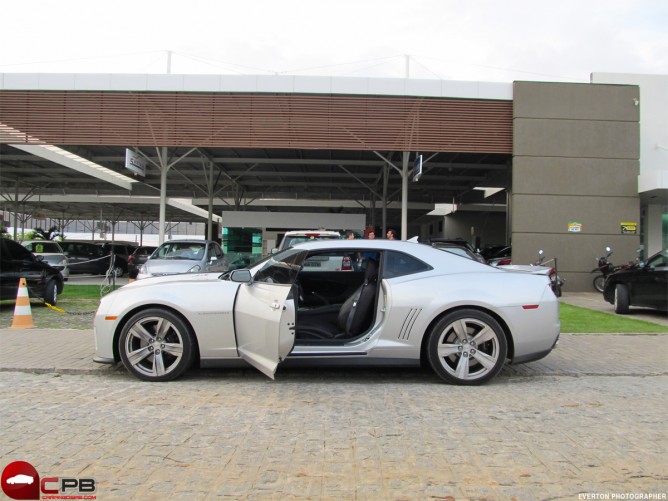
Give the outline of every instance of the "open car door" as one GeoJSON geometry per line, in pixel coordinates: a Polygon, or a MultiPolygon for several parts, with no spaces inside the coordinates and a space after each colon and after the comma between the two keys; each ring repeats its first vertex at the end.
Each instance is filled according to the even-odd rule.
{"type": "Polygon", "coordinates": [[[296,300],[298,292],[294,291],[297,275],[307,254],[305,250],[292,249],[269,259],[261,269],[256,273],[251,282],[240,286],[235,303],[234,312],[237,348],[241,357],[269,377],[273,379],[279,362],[283,361],[292,350],[295,340],[296,300]]]}

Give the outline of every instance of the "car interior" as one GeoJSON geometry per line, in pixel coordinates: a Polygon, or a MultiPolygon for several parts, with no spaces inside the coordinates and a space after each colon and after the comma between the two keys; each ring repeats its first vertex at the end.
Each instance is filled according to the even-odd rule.
{"type": "Polygon", "coordinates": [[[296,327],[295,335],[297,344],[305,344],[315,341],[320,344],[324,341],[337,342],[348,341],[365,333],[373,324],[378,288],[379,266],[378,252],[371,257],[365,257],[358,270],[318,272],[306,267],[300,272],[297,284],[298,292],[296,327]]]}
{"type": "Polygon", "coordinates": [[[304,345],[345,344],[362,336],[374,325],[380,278],[390,278],[428,271],[433,268],[419,259],[404,252],[390,250],[380,251],[361,249],[332,250],[311,252],[307,255],[298,248],[290,248],[277,258],[271,257],[253,277],[253,281],[293,285],[290,297],[296,298],[295,344],[304,345]]]}

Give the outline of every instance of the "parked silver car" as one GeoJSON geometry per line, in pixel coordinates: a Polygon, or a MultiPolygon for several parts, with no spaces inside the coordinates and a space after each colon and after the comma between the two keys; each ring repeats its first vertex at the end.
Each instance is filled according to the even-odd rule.
{"type": "Polygon", "coordinates": [[[228,270],[228,264],[224,257],[223,250],[217,242],[206,240],[173,240],[164,243],[158,247],[138,270],[137,280],[155,276],[160,276],[186,273],[215,272],[221,273],[228,270]]]}
{"type": "Polygon", "coordinates": [[[56,241],[46,240],[31,240],[27,241],[23,241],[22,245],[30,251],[37,257],[41,257],[43,261],[61,272],[64,281],[68,280],[70,272],[69,265],[69,261],[63,250],[56,241]]]}
{"type": "Polygon", "coordinates": [[[331,240],[305,243],[275,254],[247,269],[237,269],[228,273],[188,274],[137,281],[103,297],[95,318],[95,361],[107,364],[121,361],[134,376],[147,381],[164,381],[176,378],[194,364],[206,367],[235,365],[244,360],[273,379],[278,363],[316,364],[415,365],[425,362],[446,382],[464,385],[481,384],[493,378],[507,361],[521,363],[536,360],[548,355],[560,337],[559,304],[546,276],[502,270],[418,243],[382,240],[331,240]],[[315,256],[339,257],[358,253],[366,256],[361,270],[316,271],[302,265],[315,256]]]}

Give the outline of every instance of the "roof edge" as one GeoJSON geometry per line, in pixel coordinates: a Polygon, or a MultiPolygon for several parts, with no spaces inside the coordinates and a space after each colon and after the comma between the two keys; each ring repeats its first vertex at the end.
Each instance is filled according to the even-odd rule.
{"type": "Polygon", "coordinates": [[[0,90],[52,90],[99,91],[176,92],[266,93],[282,93],[344,95],[380,95],[500,100],[512,100],[513,83],[418,79],[302,76],[286,75],[200,75],[178,74],[46,73],[0,73],[0,90]]]}

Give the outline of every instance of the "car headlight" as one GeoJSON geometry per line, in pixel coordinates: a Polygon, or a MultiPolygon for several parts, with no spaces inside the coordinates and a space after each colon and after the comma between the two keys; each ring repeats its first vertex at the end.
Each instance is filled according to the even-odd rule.
{"type": "Polygon", "coordinates": [[[201,269],[200,265],[199,264],[190,268],[187,272],[190,273],[195,273],[200,271],[201,269]]]}
{"type": "Polygon", "coordinates": [[[142,279],[147,278],[151,275],[148,272],[146,265],[140,265],[138,268],[136,280],[142,279]]]}
{"type": "Polygon", "coordinates": [[[68,264],[68,260],[65,258],[63,258],[58,264],[58,266],[61,266],[66,267],[68,264]]]}

